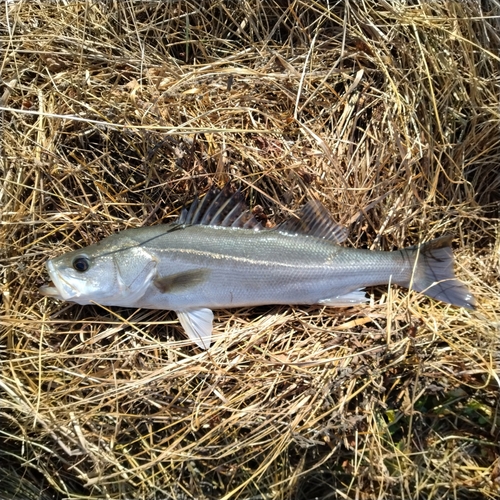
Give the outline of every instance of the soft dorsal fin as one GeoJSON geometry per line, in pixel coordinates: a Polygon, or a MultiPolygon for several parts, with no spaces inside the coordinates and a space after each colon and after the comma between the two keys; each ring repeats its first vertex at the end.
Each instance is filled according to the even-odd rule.
{"type": "Polygon", "coordinates": [[[287,233],[306,235],[329,240],[339,244],[345,241],[348,236],[348,229],[335,222],[325,207],[318,200],[311,200],[302,207],[297,216],[292,218],[277,226],[276,230],[287,233]]]}
{"type": "Polygon", "coordinates": [[[201,201],[197,197],[188,209],[184,207],[175,224],[184,225],[206,225],[252,229],[259,230],[262,226],[249,210],[245,202],[244,197],[240,190],[232,192],[228,183],[223,189],[213,188],[209,191],[201,201]]]}

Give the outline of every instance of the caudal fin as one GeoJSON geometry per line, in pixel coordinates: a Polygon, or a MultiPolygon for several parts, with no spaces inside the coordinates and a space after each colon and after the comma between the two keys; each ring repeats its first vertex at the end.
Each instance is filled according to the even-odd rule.
{"type": "Polygon", "coordinates": [[[474,297],[467,289],[455,276],[453,268],[453,255],[451,247],[452,236],[444,236],[418,246],[405,249],[405,251],[413,263],[413,270],[411,282],[404,284],[400,284],[438,300],[452,304],[456,306],[474,309],[476,304],[474,297]]]}

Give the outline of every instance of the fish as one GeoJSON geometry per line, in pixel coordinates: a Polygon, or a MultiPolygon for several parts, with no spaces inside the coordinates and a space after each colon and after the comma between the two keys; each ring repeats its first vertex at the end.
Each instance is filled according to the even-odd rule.
{"type": "Polygon", "coordinates": [[[226,186],[222,189],[212,188],[200,202],[198,198],[171,223],[123,230],[109,236],[94,244],[48,260],[46,266],[53,286],[45,285],[40,288],[41,294],[55,299],[74,302],[83,305],[95,303],[104,306],[173,310],[190,339],[201,349],[208,349],[211,344],[214,316],[212,310],[273,304],[315,304],[332,307],[349,307],[367,302],[365,287],[395,284],[458,307],[475,309],[476,301],[465,285],[456,278],[453,268],[452,236],[446,235],[418,245],[391,251],[375,251],[342,246],[348,236],[348,229],[334,221],[327,209],[318,200],[310,200],[293,216],[273,228],[266,228],[248,208],[242,193],[226,186]]]}

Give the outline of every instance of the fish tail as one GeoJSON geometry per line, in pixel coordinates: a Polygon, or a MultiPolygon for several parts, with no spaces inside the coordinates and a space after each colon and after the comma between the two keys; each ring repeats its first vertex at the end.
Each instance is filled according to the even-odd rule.
{"type": "Polygon", "coordinates": [[[423,244],[403,250],[413,264],[410,282],[400,284],[433,298],[456,306],[474,309],[476,304],[475,299],[465,286],[455,276],[453,268],[453,255],[451,246],[452,236],[446,235],[423,244]]]}

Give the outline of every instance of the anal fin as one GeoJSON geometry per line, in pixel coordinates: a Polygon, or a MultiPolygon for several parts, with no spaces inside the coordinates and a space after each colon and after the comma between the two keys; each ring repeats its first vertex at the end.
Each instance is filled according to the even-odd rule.
{"type": "Polygon", "coordinates": [[[359,304],[366,303],[368,299],[364,290],[357,290],[347,294],[330,298],[320,300],[318,303],[319,304],[332,307],[348,307],[359,304]]]}
{"type": "Polygon", "coordinates": [[[192,309],[181,311],[176,311],[180,322],[184,328],[189,338],[195,342],[200,348],[206,350],[210,347],[213,325],[213,311],[207,308],[202,308],[198,309],[192,309]]]}

